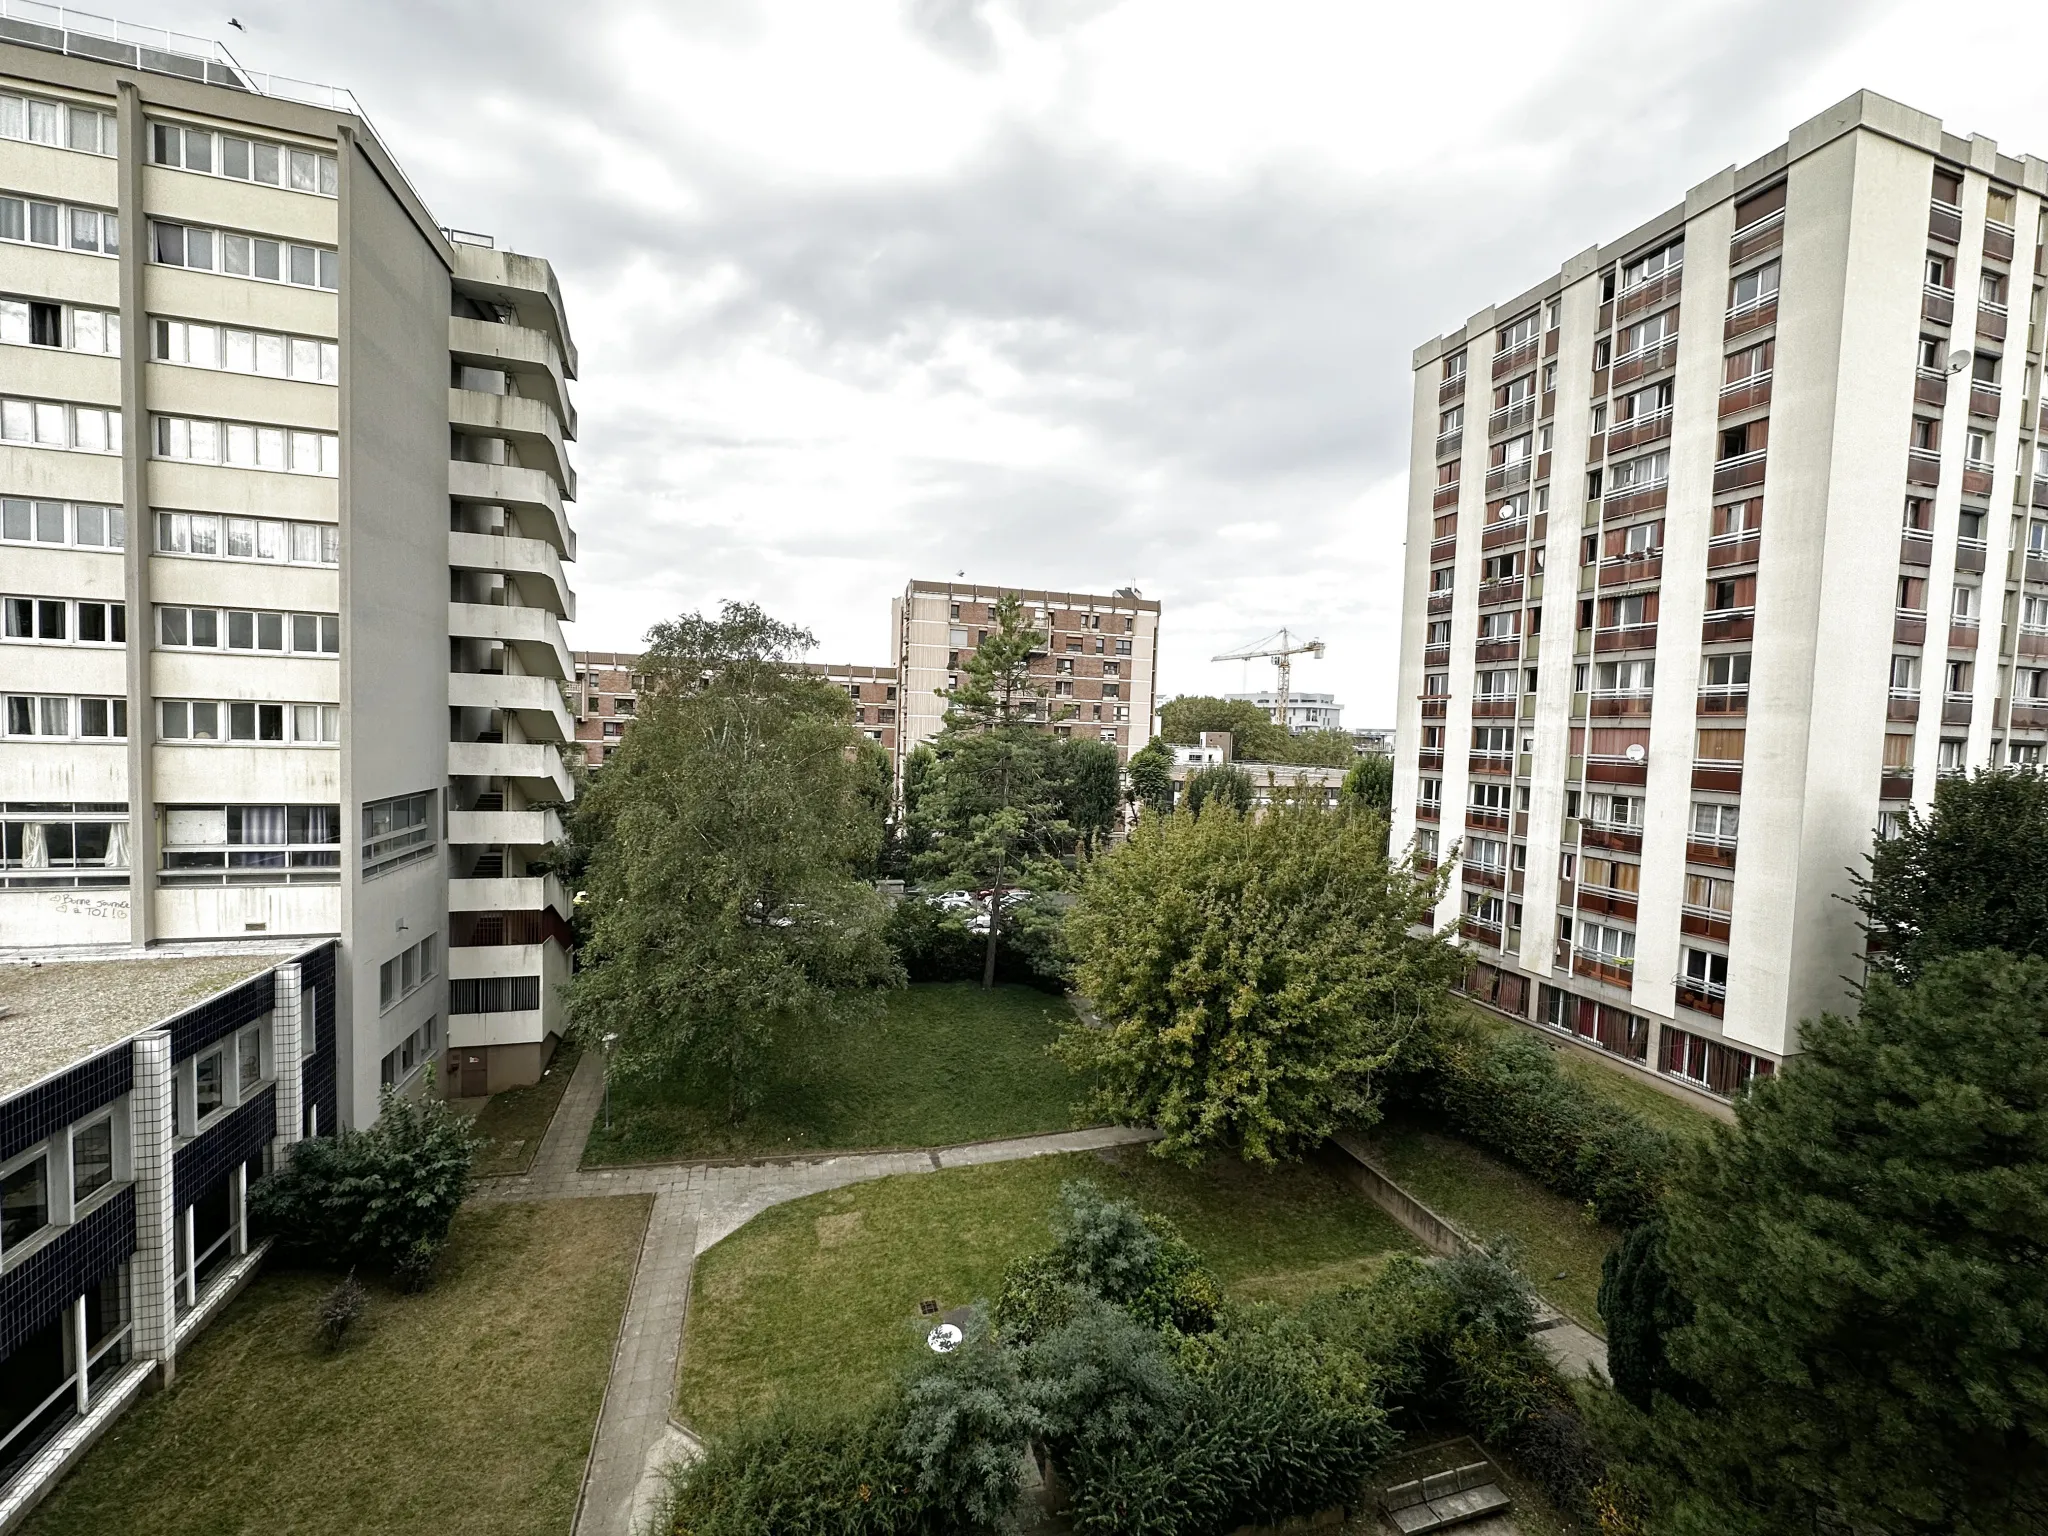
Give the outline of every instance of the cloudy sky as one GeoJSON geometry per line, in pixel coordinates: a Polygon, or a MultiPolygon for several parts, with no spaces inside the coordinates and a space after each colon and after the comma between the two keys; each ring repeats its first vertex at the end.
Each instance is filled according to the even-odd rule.
{"type": "Polygon", "coordinates": [[[823,659],[884,662],[888,597],[914,575],[1097,591],[1132,583],[1164,602],[1162,694],[1263,685],[1271,669],[1207,659],[1285,625],[1328,641],[1328,659],[1300,667],[1295,685],[1336,691],[1356,725],[1392,718],[1411,348],[1677,201],[1687,186],[1780,143],[1788,127],[1866,85],[2020,150],[2048,153],[2038,9],[1993,2],[1950,17],[1940,7],[1834,0],[1388,6],[1375,0],[618,0],[352,0],[346,5],[236,0],[234,13],[180,0],[124,17],[226,38],[245,66],[351,87],[441,220],[555,262],[582,355],[577,645],[629,649],[655,619],[740,596],[816,630],[823,659]]]}

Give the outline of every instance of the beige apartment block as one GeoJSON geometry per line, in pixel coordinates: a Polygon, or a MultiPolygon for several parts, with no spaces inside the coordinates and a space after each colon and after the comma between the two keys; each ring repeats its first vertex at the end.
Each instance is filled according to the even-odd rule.
{"type": "MultiPolygon", "coordinates": [[[[647,678],[638,671],[639,653],[575,652],[575,691],[571,701],[576,720],[576,738],[590,767],[599,767],[613,755],[634,719],[647,678]]],[[[847,690],[853,724],[894,756],[898,688],[894,668],[861,664],[803,663],[800,669],[847,690]]]]}
{"type": "Polygon", "coordinates": [[[467,1092],[534,1078],[562,1027],[555,987],[568,971],[568,901],[553,878],[528,868],[558,835],[566,772],[569,591],[573,346],[549,266],[441,228],[347,91],[249,74],[205,42],[140,28],[85,32],[50,7],[8,18],[0,46],[0,597],[0,952],[63,955],[300,944],[336,936],[338,1121],[373,1120],[382,1089],[415,1086],[434,1060],[467,1092]]]}
{"type": "Polygon", "coordinates": [[[960,687],[963,663],[988,634],[1000,596],[1014,591],[1048,641],[1031,659],[1031,674],[1046,684],[1050,695],[1045,728],[1056,733],[1113,743],[1123,761],[1153,737],[1160,603],[1126,587],[1108,595],[1026,590],[979,583],[912,581],[891,606],[891,631],[898,649],[899,727],[894,752],[898,783],[906,755],[943,729],[947,694],[960,687]]]}
{"type": "Polygon", "coordinates": [[[1863,951],[1847,878],[1907,804],[1927,806],[1939,775],[1985,764],[2039,763],[2048,740],[2048,448],[2037,448],[2046,163],[1948,132],[1933,118],[1865,91],[1794,129],[1785,145],[1690,189],[1681,203],[1416,351],[1394,834],[1457,866],[1439,918],[1459,924],[1485,1001],[1666,1082],[1726,1097],[1797,1050],[1801,1020],[1852,1006],[1863,951]]]}

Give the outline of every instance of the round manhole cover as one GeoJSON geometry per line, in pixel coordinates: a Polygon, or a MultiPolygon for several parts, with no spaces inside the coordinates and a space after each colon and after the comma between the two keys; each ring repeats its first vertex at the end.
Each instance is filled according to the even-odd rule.
{"type": "Polygon", "coordinates": [[[931,1329],[927,1337],[928,1347],[936,1353],[947,1353],[957,1349],[963,1340],[964,1334],[960,1328],[950,1323],[941,1323],[931,1329]]]}

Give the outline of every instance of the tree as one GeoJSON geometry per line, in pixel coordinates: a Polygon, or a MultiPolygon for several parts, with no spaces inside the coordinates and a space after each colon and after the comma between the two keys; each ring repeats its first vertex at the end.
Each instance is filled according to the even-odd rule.
{"type": "Polygon", "coordinates": [[[1170,744],[1199,745],[1204,731],[1220,731],[1232,734],[1234,755],[1246,761],[1288,762],[1288,733],[1273,722],[1267,712],[1248,700],[1228,700],[1211,696],[1184,696],[1169,701],[1161,708],[1161,737],[1170,744]]]}
{"type": "Polygon", "coordinates": [[[1665,1233],[1662,1220],[1654,1218],[1629,1228],[1619,1246],[1605,1255],[1597,1302],[1608,1336],[1608,1368],[1615,1390],[1639,1409],[1649,1410],[1658,1391],[1675,1397],[1684,1395],[1682,1380],[1669,1367],[1665,1341],[1670,1331],[1691,1321],[1691,1307],[1672,1285],[1665,1257],[1665,1233]]]}
{"type": "Polygon", "coordinates": [[[1658,1397],[1649,1441],[1666,1528],[1680,1536],[1761,1536],[1820,1530],[2006,1536],[2048,1528],[2048,960],[1983,951],[1931,962],[1911,989],[1874,976],[1855,1020],[1827,1016],[1803,1030],[1802,1055],[1737,1102],[1738,1125],[1719,1130],[1667,1199],[1669,1273],[1695,1315],[1666,1339],[1671,1364],[1694,1385],[1697,1407],[1658,1397]]]}
{"type": "Polygon", "coordinates": [[[2048,955],[2048,883],[2039,878],[2037,858],[2048,857],[2048,773],[2028,769],[1980,770],[1969,777],[1944,777],[1937,782],[1930,814],[1904,809],[1896,837],[1875,843],[1868,876],[1852,876],[1871,940],[1874,964],[1907,983],[1942,955],[1993,948],[2017,955],[2048,955]]]}
{"type": "Polygon", "coordinates": [[[596,830],[585,905],[591,932],[569,991],[570,1015],[584,1031],[618,1032],[617,1071],[654,1074],[687,1065],[724,1081],[730,1115],[738,1119],[757,1093],[757,1067],[770,1048],[794,1031],[848,1026],[877,1016],[881,989],[902,984],[902,971],[883,935],[886,905],[860,874],[872,866],[883,836],[872,770],[840,690],[797,667],[811,637],[745,604],[727,603],[716,621],[695,614],[656,627],[640,668],[649,675],[639,719],[594,785],[585,819],[596,830]]]}
{"type": "Polygon", "coordinates": [[[983,986],[992,988],[1009,892],[1033,867],[1040,872],[1073,842],[1073,827],[1063,817],[1062,795],[1078,786],[1056,769],[1049,740],[1038,730],[1038,722],[1054,718],[1047,686],[1029,673],[1031,655],[1047,646],[1047,636],[1030,624],[1018,595],[1004,592],[995,607],[994,626],[963,665],[964,682],[949,698],[945,727],[933,744],[934,762],[920,782],[917,817],[930,846],[917,865],[923,872],[987,892],[988,925],[984,949],[983,986]]]}
{"type": "Polygon", "coordinates": [[[1071,1029],[1061,1044],[1069,1061],[1101,1073],[1095,1106],[1116,1122],[1154,1125],[1166,1134],[1155,1150],[1188,1162],[1226,1146],[1261,1164],[1300,1154],[1341,1126],[1375,1119],[1383,1078],[1415,1031],[1447,1005],[1448,987],[1467,967],[1463,953],[1445,939],[1410,934],[1428,927],[1444,878],[1387,857],[1385,824],[1368,817],[1331,817],[1310,806],[1282,802],[1258,818],[1224,812],[1146,818],[1126,843],[1086,867],[1067,929],[1080,989],[1096,1005],[1103,1027],[1071,1029]]]}
{"type": "Polygon", "coordinates": [[[1078,737],[1041,737],[1048,758],[1046,774],[1050,781],[1059,819],[1072,829],[1079,851],[1092,851],[1103,844],[1114,829],[1121,797],[1121,776],[1116,747],[1102,740],[1078,737]]]}
{"type": "Polygon", "coordinates": [[[1239,813],[1250,811],[1254,802],[1255,787],[1249,775],[1231,764],[1220,763],[1191,771],[1182,785],[1183,802],[1189,814],[1199,814],[1206,805],[1214,805],[1239,813]]]}
{"type": "Polygon", "coordinates": [[[1162,815],[1172,810],[1173,788],[1171,777],[1172,751],[1163,737],[1156,736],[1132,756],[1127,766],[1129,801],[1143,806],[1148,813],[1162,815]]]}
{"type": "Polygon", "coordinates": [[[1345,777],[1340,790],[1340,804],[1375,814],[1384,819],[1391,818],[1394,776],[1392,758],[1376,753],[1368,753],[1359,757],[1345,777]]]}
{"type": "Polygon", "coordinates": [[[1284,755],[1279,761],[1295,765],[1342,767],[1350,766],[1358,756],[1356,745],[1350,733],[1342,730],[1310,730],[1291,734],[1284,745],[1284,755]]]}

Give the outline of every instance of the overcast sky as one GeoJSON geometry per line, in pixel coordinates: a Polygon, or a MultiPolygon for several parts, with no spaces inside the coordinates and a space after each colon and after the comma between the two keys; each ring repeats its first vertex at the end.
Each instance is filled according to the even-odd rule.
{"type": "Polygon", "coordinates": [[[2048,154],[2038,7],[1725,0],[1710,4],[1381,4],[1358,0],[866,0],[522,3],[518,0],[234,0],[234,13],[179,1],[123,17],[224,38],[247,67],[350,86],[440,219],[555,263],[582,355],[577,647],[630,649],[655,619],[740,596],[816,630],[822,659],[885,662],[888,598],[914,576],[1101,591],[1131,583],[1164,603],[1161,695],[1265,685],[1271,667],[1208,660],[1284,625],[1328,641],[1328,659],[1298,667],[1296,687],[1336,691],[1357,726],[1392,720],[1411,348],[1679,200],[1688,185],[1777,145],[1791,126],[1865,85],[2020,150],[2048,154]]]}

